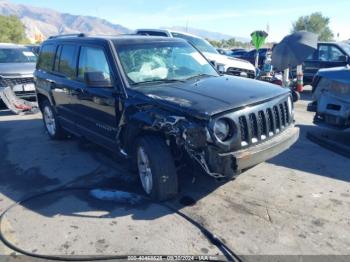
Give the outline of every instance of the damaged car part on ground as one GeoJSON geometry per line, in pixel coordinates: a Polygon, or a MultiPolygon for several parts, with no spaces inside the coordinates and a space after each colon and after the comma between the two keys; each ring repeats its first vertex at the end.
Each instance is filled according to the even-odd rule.
{"type": "Polygon", "coordinates": [[[343,67],[339,67],[319,70],[314,79],[313,84],[313,101],[308,106],[308,111],[315,112],[314,122],[315,124],[337,129],[346,129],[350,128],[350,65],[343,67]]]}
{"type": "Polygon", "coordinates": [[[166,200],[176,195],[178,191],[177,167],[190,160],[200,166],[208,174],[216,178],[230,179],[241,172],[282,152],[292,145],[298,139],[299,129],[294,126],[293,105],[290,92],[277,86],[249,79],[220,75],[202,54],[184,40],[172,38],[136,36],[104,37],[92,37],[81,35],[53,37],[43,43],[35,75],[38,101],[44,116],[44,122],[49,135],[55,139],[64,137],[66,132],[83,137],[117,152],[130,159],[132,167],[137,167],[142,186],[146,194],[157,200],[166,200]]]}

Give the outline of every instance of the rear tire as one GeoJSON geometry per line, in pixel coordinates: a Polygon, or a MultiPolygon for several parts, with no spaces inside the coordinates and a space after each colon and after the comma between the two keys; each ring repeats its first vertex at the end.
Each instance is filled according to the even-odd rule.
{"type": "Polygon", "coordinates": [[[169,148],[161,137],[147,135],[138,139],[136,143],[136,154],[135,154],[138,171],[142,186],[146,194],[152,198],[153,200],[162,201],[170,199],[176,196],[178,192],[178,178],[173,158],[169,148]]]}
{"type": "Polygon", "coordinates": [[[54,140],[62,139],[66,137],[66,133],[65,132],[62,128],[60,124],[56,113],[51,104],[48,100],[44,100],[41,107],[43,116],[44,125],[47,132],[50,138],[54,140]]]}

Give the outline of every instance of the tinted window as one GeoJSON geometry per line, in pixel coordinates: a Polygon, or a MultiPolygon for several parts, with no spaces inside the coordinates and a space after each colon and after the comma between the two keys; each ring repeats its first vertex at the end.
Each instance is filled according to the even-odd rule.
{"type": "Polygon", "coordinates": [[[59,60],[62,49],[62,45],[60,45],[57,50],[55,58],[54,67],[54,71],[58,72],[59,60]]]}
{"type": "Polygon", "coordinates": [[[38,67],[40,69],[47,71],[51,71],[54,59],[56,48],[56,46],[54,45],[45,45],[43,46],[42,46],[39,58],[38,67]]]}
{"type": "Polygon", "coordinates": [[[342,61],[342,57],[344,57],[344,55],[338,47],[334,46],[330,46],[329,53],[329,61],[332,61],[337,62],[342,61]]]}
{"type": "Polygon", "coordinates": [[[327,45],[320,45],[319,48],[319,60],[324,61],[329,61],[329,50],[328,52],[329,46],[327,45]]]}
{"type": "Polygon", "coordinates": [[[163,32],[151,31],[138,31],[137,34],[142,35],[157,36],[162,36],[167,37],[167,34],[163,32]]]}
{"type": "Polygon", "coordinates": [[[313,53],[308,56],[306,60],[317,60],[318,51],[316,49],[313,53]]]}
{"type": "Polygon", "coordinates": [[[103,50],[99,48],[87,47],[82,47],[80,52],[79,63],[78,78],[83,79],[84,79],[85,72],[86,73],[102,73],[106,81],[111,79],[109,66],[107,60],[107,59],[103,50]]]}
{"type": "Polygon", "coordinates": [[[74,45],[63,45],[61,52],[60,58],[59,60],[58,71],[66,76],[70,77],[74,77],[75,73],[76,62],[75,58],[76,46],[74,45]]]}

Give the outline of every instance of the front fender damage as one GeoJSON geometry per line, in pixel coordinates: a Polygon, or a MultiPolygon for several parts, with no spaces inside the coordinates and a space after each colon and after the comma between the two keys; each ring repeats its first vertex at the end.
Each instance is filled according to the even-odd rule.
{"type": "Polygon", "coordinates": [[[210,166],[214,163],[208,164],[208,148],[210,137],[207,127],[207,122],[204,120],[200,120],[179,115],[173,115],[172,112],[167,111],[149,105],[134,107],[128,110],[123,115],[122,124],[119,129],[125,131],[120,133],[120,134],[124,133],[124,139],[119,138],[118,141],[124,140],[121,147],[123,152],[130,152],[133,150],[129,147],[134,143],[136,137],[143,133],[151,133],[163,136],[166,140],[167,145],[177,152],[186,153],[193,160],[198,163],[203,170],[209,175],[216,178],[226,177],[218,172],[212,172],[210,166]]]}
{"type": "MultiPolygon", "coordinates": [[[[156,117],[153,123],[151,128],[166,135],[167,139],[171,139],[175,142],[176,146],[183,149],[188,155],[192,159],[199,164],[202,169],[209,175],[216,178],[221,178],[226,176],[219,173],[211,171],[209,166],[207,160],[206,156],[208,152],[208,142],[210,139],[209,131],[208,131],[206,123],[198,122],[190,120],[183,116],[167,115],[169,116],[160,116],[156,117]]],[[[170,141],[168,140],[168,145],[171,145],[170,141]]]]}

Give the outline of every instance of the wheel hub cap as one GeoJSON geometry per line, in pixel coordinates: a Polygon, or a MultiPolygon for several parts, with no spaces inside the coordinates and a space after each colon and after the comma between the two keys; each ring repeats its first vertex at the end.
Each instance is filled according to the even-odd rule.
{"type": "Polygon", "coordinates": [[[143,188],[147,194],[150,194],[152,190],[153,184],[152,173],[150,165],[148,156],[144,149],[141,147],[139,147],[137,153],[137,161],[139,174],[140,178],[143,188]]]}
{"type": "Polygon", "coordinates": [[[44,119],[47,130],[50,134],[51,135],[55,135],[56,129],[56,125],[52,110],[47,106],[44,109],[44,119]]]}

